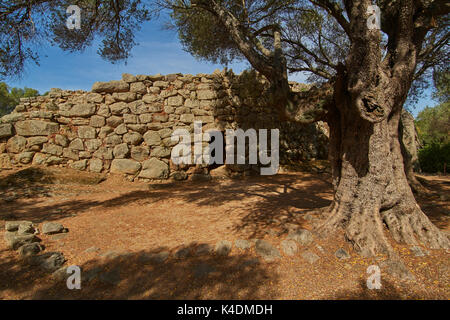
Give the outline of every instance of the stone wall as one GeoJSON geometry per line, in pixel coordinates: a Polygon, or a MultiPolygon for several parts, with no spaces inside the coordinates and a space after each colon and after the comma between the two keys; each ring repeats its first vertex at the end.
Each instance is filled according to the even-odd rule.
{"type": "MultiPolygon", "coordinates": [[[[250,71],[237,76],[225,70],[210,74],[186,75],[178,74],[149,76],[124,74],[121,81],[95,82],[91,92],[52,89],[48,95],[22,99],[12,114],[0,118],[0,168],[28,165],[68,166],[72,169],[126,174],[131,179],[167,179],[208,178],[211,170],[228,175],[246,175],[256,171],[258,165],[224,166],[190,165],[176,166],[170,160],[171,150],[176,143],[171,141],[171,134],[175,129],[182,128],[193,132],[193,121],[203,121],[203,130],[212,129],[222,130],[242,128],[269,129],[280,128],[280,163],[327,158],[327,138],[326,127],[322,124],[304,125],[280,122],[277,115],[269,104],[266,81],[250,71]]],[[[292,83],[293,90],[305,90],[305,85],[292,83]]]]}

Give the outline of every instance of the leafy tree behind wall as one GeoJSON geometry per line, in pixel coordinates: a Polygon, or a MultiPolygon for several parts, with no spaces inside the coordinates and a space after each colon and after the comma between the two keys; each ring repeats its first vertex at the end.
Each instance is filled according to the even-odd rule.
{"type": "MultiPolygon", "coordinates": [[[[437,72],[433,75],[433,78],[435,90],[433,94],[433,97],[441,102],[449,102],[450,100],[450,67],[447,66],[445,70],[437,72]]],[[[447,61],[448,64],[448,58],[446,61],[447,61]]]]}
{"type": "Polygon", "coordinates": [[[448,172],[448,168],[450,167],[450,102],[448,101],[431,108],[429,106],[419,113],[415,122],[420,139],[422,143],[423,147],[419,152],[419,160],[421,168],[424,172],[433,173],[439,172],[443,173],[448,172]]]}
{"type": "Polygon", "coordinates": [[[20,102],[20,98],[38,96],[39,94],[38,90],[26,87],[22,88],[17,88],[15,87],[11,88],[4,82],[0,82],[0,116],[10,113],[14,108],[20,102]]]}
{"type": "Polygon", "coordinates": [[[419,113],[415,122],[419,135],[421,141],[424,145],[428,145],[434,143],[441,144],[450,142],[450,102],[445,102],[431,108],[427,107],[419,113]]]}

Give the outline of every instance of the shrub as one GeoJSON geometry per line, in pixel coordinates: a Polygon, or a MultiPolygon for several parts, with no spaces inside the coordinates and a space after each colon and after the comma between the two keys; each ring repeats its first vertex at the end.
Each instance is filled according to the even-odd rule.
{"type": "Polygon", "coordinates": [[[446,168],[445,172],[450,170],[450,143],[443,144],[433,143],[427,145],[423,148],[419,150],[419,158],[420,166],[423,172],[431,173],[444,172],[444,164],[446,168]]]}

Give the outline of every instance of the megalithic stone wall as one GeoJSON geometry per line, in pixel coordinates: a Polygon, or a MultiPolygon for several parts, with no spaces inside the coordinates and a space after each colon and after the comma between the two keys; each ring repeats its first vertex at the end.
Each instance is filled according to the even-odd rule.
{"type": "MultiPolygon", "coordinates": [[[[121,81],[95,82],[91,92],[52,89],[48,95],[30,98],[22,98],[14,112],[0,119],[0,168],[29,165],[66,166],[74,169],[125,174],[132,179],[175,179],[180,180],[201,175],[208,176],[210,170],[218,166],[198,165],[175,165],[170,160],[171,151],[175,144],[170,138],[173,131],[180,128],[193,132],[193,121],[203,121],[203,130],[212,129],[222,130],[242,128],[267,129],[280,128],[280,163],[327,158],[327,128],[322,123],[307,125],[280,122],[274,108],[267,104],[267,82],[254,73],[248,72],[238,75],[225,71],[212,74],[185,75],[179,74],[149,76],[124,74],[121,81]]],[[[245,175],[258,171],[258,165],[228,165],[224,167],[228,175],[245,175]]],[[[305,85],[292,83],[293,90],[305,90],[305,85]]]]}

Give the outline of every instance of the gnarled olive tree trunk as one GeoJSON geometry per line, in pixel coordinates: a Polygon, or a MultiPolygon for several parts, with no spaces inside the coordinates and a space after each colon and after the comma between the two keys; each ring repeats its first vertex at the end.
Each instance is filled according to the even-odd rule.
{"type": "Polygon", "coordinates": [[[423,21],[416,20],[418,9],[416,3],[409,0],[402,2],[398,11],[383,13],[396,18],[383,20],[398,22],[388,28],[389,38],[385,54],[381,47],[381,31],[367,27],[366,10],[371,2],[367,0],[347,2],[350,16],[350,28],[352,35],[352,43],[344,66],[340,64],[334,88],[334,105],[330,109],[328,120],[330,128],[330,156],[333,169],[333,180],[335,192],[330,214],[318,230],[325,234],[343,226],[347,239],[353,243],[355,249],[364,255],[373,255],[377,253],[394,253],[387,237],[389,233],[397,242],[411,244],[421,243],[430,248],[450,248],[450,242],[447,236],[436,227],[421,210],[412,193],[405,171],[399,136],[399,124],[404,103],[411,85],[417,63],[417,58],[427,31],[423,21]]]}
{"type": "MultiPolygon", "coordinates": [[[[362,117],[351,94],[345,89],[348,85],[345,79],[336,82],[335,93],[336,107],[331,109],[328,115],[328,123],[330,127],[330,155],[335,193],[333,202],[326,220],[317,230],[323,234],[328,234],[340,227],[344,229],[346,237],[362,255],[369,256],[379,253],[393,253],[392,248],[388,239],[388,232],[397,242],[411,244],[421,242],[429,248],[450,248],[448,237],[436,227],[421,210],[414,197],[405,174],[402,152],[399,137],[399,124],[402,108],[393,109],[389,116],[377,122],[372,122],[362,117]]],[[[378,101],[385,100],[377,92],[378,101]]]]}

